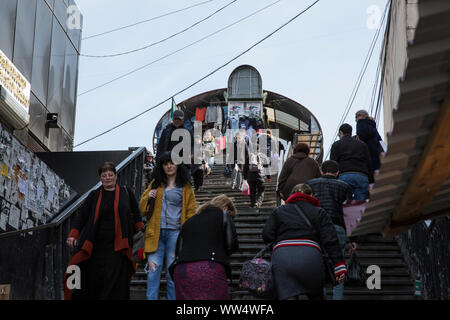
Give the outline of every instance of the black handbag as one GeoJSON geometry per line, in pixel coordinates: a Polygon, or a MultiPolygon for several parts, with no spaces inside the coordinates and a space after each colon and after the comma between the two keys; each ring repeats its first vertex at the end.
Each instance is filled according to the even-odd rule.
{"type": "MultiPolygon", "coordinates": [[[[329,283],[335,286],[339,284],[337,280],[336,279],[334,272],[334,264],[330,257],[326,251],[325,248],[321,248],[322,252],[323,261],[325,270],[325,283],[329,283]]],[[[299,206],[295,205],[295,207],[297,211],[302,217],[306,222],[309,227],[316,230],[316,228],[312,225],[310,221],[299,206]]]]}
{"type": "Polygon", "coordinates": [[[231,214],[227,211],[225,211],[223,217],[224,236],[225,250],[226,254],[229,256],[235,252],[239,249],[239,245],[238,238],[234,223],[231,214]]]}
{"type": "Polygon", "coordinates": [[[351,256],[350,260],[348,264],[348,270],[346,279],[345,283],[348,284],[362,286],[364,285],[366,278],[365,274],[362,267],[361,266],[359,259],[355,251],[351,255],[351,256]]]}

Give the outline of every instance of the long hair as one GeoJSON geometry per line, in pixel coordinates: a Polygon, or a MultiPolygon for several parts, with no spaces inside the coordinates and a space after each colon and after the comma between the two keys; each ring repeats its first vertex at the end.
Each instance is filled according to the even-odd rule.
{"type": "Polygon", "coordinates": [[[196,213],[200,213],[205,210],[209,207],[212,206],[217,207],[221,209],[226,206],[227,206],[230,213],[233,218],[237,213],[237,211],[235,206],[233,202],[229,197],[224,194],[223,194],[213,198],[213,199],[205,203],[198,208],[196,213]]]}
{"type": "MultiPolygon", "coordinates": [[[[160,158],[152,174],[151,178],[155,180],[155,181],[151,187],[156,188],[162,185],[166,187],[168,180],[163,168],[164,164],[171,161],[171,152],[165,152],[160,158]]],[[[176,178],[175,182],[178,187],[183,187],[187,184],[191,184],[185,167],[182,163],[177,166],[176,178]]]]}

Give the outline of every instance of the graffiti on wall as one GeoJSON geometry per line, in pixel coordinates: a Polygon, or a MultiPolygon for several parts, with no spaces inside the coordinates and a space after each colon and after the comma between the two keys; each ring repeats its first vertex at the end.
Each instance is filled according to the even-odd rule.
{"type": "Polygon", "coordinates": [[[43,162],[32,152],[23,145],[10,133],[0,125],[0,232],[25,229],[44,224],[50,220],[60,209],[63,204],[69,199],[74,190],[69,186],[43,162]]]}

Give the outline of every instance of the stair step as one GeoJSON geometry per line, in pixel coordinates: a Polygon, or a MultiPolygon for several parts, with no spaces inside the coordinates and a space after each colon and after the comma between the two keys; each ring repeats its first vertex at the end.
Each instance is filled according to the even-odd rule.
{"type": "MultiPolygon", "coordinates": [[[[262,232],[268,217],[276,206],[277,199],[276,192],[276,177],[273,177],[272,182],[265,184],[264,202],[261,208],[249,208],[250,200],[248,195],[242,194],[240,190],[231,189],[232,180],[221,175],[225,165],[215,165],[212,177],[204,179],[203,189],[195,192],[197,204],[201,205],[219,194],[227,194],[234,202],[238,212],[234,219],[239,241],[239,250],[229,258],[232,269],[232,277],[230,287],[231,296],[233,300],[265,300],[255,298],[248,292],[239,288],[239,281],[240,273],[243,263],[253,258],[257,252],[264,247],[262,232]]],[[[365,285],[347,284],[344,290],[344,300],[414,300],[414,284],[397,242],[394,238],[384,238],[379,234],[370,234],[357,237],[358,247],[357,252],[363,270],[372,265],[380,266],[381,276],[381,290],[369,290],[365,285]]],[[[131,282],[130,291],[130,297],[137,300],[146,299],[146,290],[147,276],[140,265],[131,282]]],[[[165,270],[161,278],[160,299],[166,300],[166,289],[165,270]]],[[[327,286],[327,299],[331,300],[332,288],[327,286]]],[[[270,260],[270,253],[266,253],[263,258],[270,260]]],[[[346,261],[349,262],[350,255],[346,253],[346,261]]]]}

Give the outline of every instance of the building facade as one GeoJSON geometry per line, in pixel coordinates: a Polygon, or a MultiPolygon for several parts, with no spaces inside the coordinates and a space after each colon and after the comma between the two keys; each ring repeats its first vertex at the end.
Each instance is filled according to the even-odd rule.
{"type": "Polygon", "coordinates": [[[82,17],[74,0],[1,0],[0,5],[0,48],[1,72],[0,85],[2,89],[0,97],[0,123],[33,152],[54,151],[72,151],[74,134],[77,90],[78,68],[81,40],[82,17]]]}

